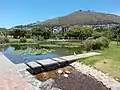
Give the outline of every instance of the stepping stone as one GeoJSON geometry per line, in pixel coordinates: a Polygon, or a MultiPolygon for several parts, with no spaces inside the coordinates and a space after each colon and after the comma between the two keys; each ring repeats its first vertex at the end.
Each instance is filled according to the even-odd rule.
{"type": "Polygon", "coordinates": [[[55,69],[59,68],[59,66],[58,62],[51,59],[46,59],[42,60],[36,61],[37,63],[43,66],[44,71],[54,70],[55,69]]]}
{"type": "Polygon", "coordinates": [[[59,58],[51,58],[56,61],[60,64],[60,68],[61,67],[68,65],[67,61],[59,58]]]}
{"type": "Polygon", "coordinates": [[[41,72],[42,72],[42,66],[39,64],[35,62],[29,62],[25,64],[30,68],[26,69],[32,74],[37,74],[41,72]]]}
{"type": "Polygon", "coordinates": [[[70,56],[60,57],[60,59],[62,59],[66,60],[68,64],[70,64],[74,62],[75,61],[77,60],[75,59],[79,59],[75,57],[77,56],[72,56],[74,55],[70,56]]]}

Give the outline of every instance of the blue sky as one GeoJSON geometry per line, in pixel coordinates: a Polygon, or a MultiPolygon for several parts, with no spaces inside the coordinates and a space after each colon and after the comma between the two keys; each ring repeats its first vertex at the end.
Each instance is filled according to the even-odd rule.
{"type": "Polygon", "coordinates": [[[0,0],[0,27],[4,27],[9,28],[16,25],[26,24],[33,23],[37,21],[41,21],[52,18],[60,16],[62,16],[66,15],[70,13],[81,9],[82,10],[91,10],[101,12],[112,13],[120,15],[120,0],[0,0]]]}

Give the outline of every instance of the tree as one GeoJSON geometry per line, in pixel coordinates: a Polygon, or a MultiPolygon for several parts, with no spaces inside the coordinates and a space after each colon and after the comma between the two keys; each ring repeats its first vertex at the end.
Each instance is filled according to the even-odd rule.
{"type": "Polygon", "coordinates": [[[27,38],[31,38],[32,35],[32,31],[30,30],[26,30],[25,38],[26,37],[27,38]]]}
{"type": "Polygon", "coordinates": [[[26,37],[26,30],[20,30],[20,39],[22,37],[26,37]]]}
{"type": "Polygon", "coordinates": [[[20,38],[20,34],[21,30],[19,29],[14,29],[13,32],[13,37],[16,38],[20,38]]]}
{"type": "Polygon", "coordinates": [[[33,28],[32,31],[32,35],[37,37],[37,38],[39,41],[41,36],[42,37],[45,39],[49,39],[52,33],[52,31],[50,30],[45,29],[44,27],[39,27],[41,28],[33,28]]]}
{"type": "Polygon", "coordinates": [[[39,37],[43,35],[43,28],[33,28],[32,31],[32,35],[37,37],[38,40],[41,38],[39,37]]]}
{"type": "Polygon", "coordinates": [[[18,38],[25,37],[26,33],[26,30],[14,29],[14,30],[9,32],[9,34],[13,35],[14,38],[18,38]]]}
{"type": "Polygon", "coordinates": [[[75,27],[71,28],[68,32],[67,30],[66,35],[68,37],[80,38],[79,39],[83,40],[88,38],[89,36],[90,38],[93,32],[93,29],[88,27],[75,27]]]}

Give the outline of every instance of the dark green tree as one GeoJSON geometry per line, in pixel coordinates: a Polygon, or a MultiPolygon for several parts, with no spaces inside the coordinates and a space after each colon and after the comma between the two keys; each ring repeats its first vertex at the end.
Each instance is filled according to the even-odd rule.
{"type": "Polygon", "coordinates": [[[67,37],[71,37],[78,38],[82,40],[87,39],[89,36],[90,38],[93,32],[93,29],[88,27],[74,27],[72,28],[66,32],[65,36],[67,37]]]}
{"type": "Polygon", "coordinates": [[[37,38],[39,41],[41,36],[42,37],[45,39],[49,39],[52,33],[52,31],[44,28],[45,27],[40,27],[42,28],[33,28],[32,31],[32,35],[37,37],[37,38]]]}

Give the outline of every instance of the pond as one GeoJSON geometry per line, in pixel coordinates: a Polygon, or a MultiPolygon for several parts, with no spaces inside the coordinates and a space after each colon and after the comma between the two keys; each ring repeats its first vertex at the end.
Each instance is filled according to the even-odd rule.
{"type": "Polygon", "coordinates": [[[36,60],[41,60],[51,58],[59,57],[68,55],[72,55],[74,52],[77,53],[81,53],[81,48],[77,47],[71,48],[57,47],[41,47],[40,44],[35,44],[33,45],[4,45],[0,46],[0,51],[10,60],[14,63],[16,64],[28,62],[36,60]],[[53,51],[45,54],[38,54],[40,55],[36,54],[20,54],[12,53],[16,50],[25,50],[29,49],[27,50],[32,49],[42,49],[40,48],[53,49],[53,51]]]}

